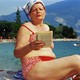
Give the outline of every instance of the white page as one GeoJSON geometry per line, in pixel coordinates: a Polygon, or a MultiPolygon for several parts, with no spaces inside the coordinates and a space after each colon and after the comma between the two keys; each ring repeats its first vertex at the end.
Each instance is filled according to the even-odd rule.
{"type": "Polygon", "coordinates": [[[39,31],[41,32],[37,32],[36,35],[36,40],[43,40],[41,41],[45,42],[45,46],[43,47],[51,47],[52,41],[53,32],[51,31],[39,31]]]}

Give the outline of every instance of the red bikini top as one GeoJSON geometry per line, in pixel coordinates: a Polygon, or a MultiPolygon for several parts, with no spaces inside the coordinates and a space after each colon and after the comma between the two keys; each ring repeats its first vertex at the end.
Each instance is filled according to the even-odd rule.
{"type": "Polygon", "coordinates": [[[35,34],[33,31],[23,24],[21,25],[26,28],[31,32],[33,33],[31,34],[35,34]]]}
{"type": "Polygon", "coordinates": [[[33,31],[23,24],[21,25],[26,28],[31,32],[33,33],[30,35],[29,42],[32,42],[36,40],[36,35],[33,31]]]}

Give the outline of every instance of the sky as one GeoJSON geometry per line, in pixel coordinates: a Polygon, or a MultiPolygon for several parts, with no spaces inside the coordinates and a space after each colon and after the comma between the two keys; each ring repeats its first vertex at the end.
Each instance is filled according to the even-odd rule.
{"type": "MultiPolygon", "coordinates": [[[[19,7],[20,11],[21,9],[29,0],[0,0],[0,16],[4,15],[8,15],[12,13],[17,11],[17,7],[19,7]]],[[[60,1],[64,1],[62,0],[41,0],[43,1],[45,5],[49,5],[60,1]]]]}

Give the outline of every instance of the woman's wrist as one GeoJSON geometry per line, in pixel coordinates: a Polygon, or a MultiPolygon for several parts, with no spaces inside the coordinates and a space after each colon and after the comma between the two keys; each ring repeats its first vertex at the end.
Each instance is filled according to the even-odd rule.
{"type": "Polygon", "coordinates": [[[33,49],[31,42],[30,44],[29,42],[29,46],[32,51],[33,49]]]}

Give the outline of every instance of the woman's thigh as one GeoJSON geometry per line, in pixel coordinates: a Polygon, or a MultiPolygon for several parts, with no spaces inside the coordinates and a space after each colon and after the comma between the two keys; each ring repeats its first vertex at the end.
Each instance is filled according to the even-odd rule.
{"type": "Polygon", "coordinates": [[[75,64],[77,60],[76,59],[78,58],[74,58],[77,56],[68,56],[70,57],[65,57],[61,58],[48,61],[43,61],[38,63],[30,70],[29,75],[31,75],[32,73],[33,77],[36,76],[34,77],[40,78],[40,77],[46,80],[50,79],[49,80],[55,79],[54,80],[60,79],[59,80],[64,78],[65,77],[71,76],[71,75],[75,74],[75,70],[74,70],[76,66],[75,65],[77,64],[75,64]]]}

